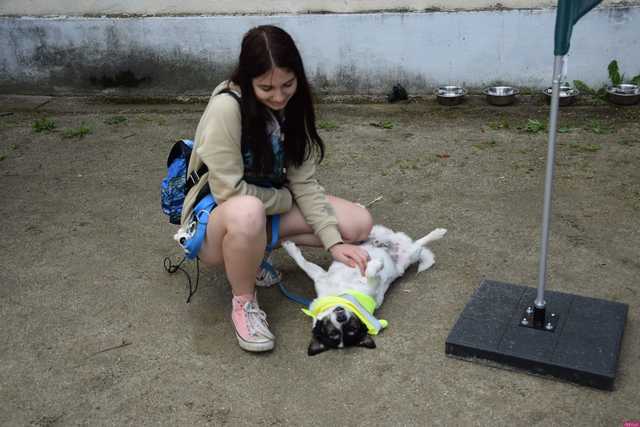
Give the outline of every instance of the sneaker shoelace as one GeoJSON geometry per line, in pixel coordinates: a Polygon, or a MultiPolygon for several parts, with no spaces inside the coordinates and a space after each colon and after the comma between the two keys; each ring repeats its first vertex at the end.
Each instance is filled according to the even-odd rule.
{"type": "Polygon", "coordinates": [[[251,302],[246,302],[243,308],[247,321],[248,331],[253,336],[261,335],[262,336],[269,339],[274,339],[274,336],[268,328],[268,324],[266,320],[266,313],[255,304],[251,302]]]}

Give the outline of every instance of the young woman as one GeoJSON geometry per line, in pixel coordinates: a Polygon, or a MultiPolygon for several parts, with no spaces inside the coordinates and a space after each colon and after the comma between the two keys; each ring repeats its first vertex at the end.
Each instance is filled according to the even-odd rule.
{"type": "Polygon", "coordinates": [[[188,193],[183,208],[182,229],[202,229],[205,235],[199,248],[191,248],[191,257],[196,255],[207,265],[223,265],[232,289],[232,319],[240,347],[248,351],[267,351],[274,347],[274,335],[269,331],[265,313],[259,308],[254,286],[269,286],[278,282],[280,277],[271,264],[267,245],[278,238],[290,240],[300,245],[321,246],[330,252],[334,259],[360,269],[364,275],[368,255],[354,243],[367,239],[373,221],[368,211],[359,205],[326,194],[314,177],[315,168],[324,156],[324,144],[317,132],[311,93],[299,52],[292,38],[282,29],[272,26],[259,26],[248,31],[243,38],[238,66],[229,80],[216,87],[197,128],[194,147],[188,172],[199,171],[204,163],[208,170],[188,193]],[[210,190],[212,202],[203,208],[199,201],[210,190]],[[196,217],[203,224],[195,228],[196,217]]]}

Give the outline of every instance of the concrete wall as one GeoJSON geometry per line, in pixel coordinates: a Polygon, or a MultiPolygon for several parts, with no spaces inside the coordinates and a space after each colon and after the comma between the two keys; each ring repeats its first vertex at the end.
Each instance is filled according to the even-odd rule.
{"type": "MultiPolygon", "coordinates": [[[[489,83],[499,81],[523,87],[543,88],[549,85],[553,51],[554,9],[522,9],[446,12],[339,14],[120,17],[0,17],[0,93],[46,94],[187,95],[206,95],[221,80],[226,78],[236,61],[241,37],[252,26],[269,23],[281,26],[291,33],[299,45],[310,79],[318,91],[349,94],[386,93],[394,83],[400,82],[413,94],[428,93],[433,87],[446,83],[462,84],[470,88],[480,88],[489,83]]],[[[574,29],[569,67],[569,80],[579,79],[597,87],[607,80],[607,63],[617,58],[623,72],[630,76],[640,73],[640,6],[626,7],[599,7],[584,17],[574,29]]],[[[5,8],[18,2],[3,2],[5,8]]],[[[34,0],[28,4],[45,4],[34,0]]]]}
{"type": "MultiPolygon", "coordinates": [[[[209,15],[232,14],[280,14],[321,12],[342,13],[385,12],[411,11],[415,12],[439,10],[445,11],[456,10],[511,9],[530,9],[555,7],[557,0],[500,0],[499,2],[491,0],[268,0],[183,0],[179,2],[172,0],[112,0],[108,2],[97,1],[59,0],[3,0],[0,4],[0,15],[31,16],[54,15],[76,16],[125,15],[166,15],[205,14],[209,15]]],[[[640,0],[604,0],[601,7],[608,7],[614,5],[640,5],[640,0]]]]}

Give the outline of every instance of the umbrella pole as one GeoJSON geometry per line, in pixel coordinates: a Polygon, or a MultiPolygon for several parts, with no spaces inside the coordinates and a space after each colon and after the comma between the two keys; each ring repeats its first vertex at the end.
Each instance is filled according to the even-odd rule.
{"type": "Polygon", "coordinates": [[[539,271],[537,294],[534,304],[533,320],[537,327],[545,325],[545,309],[546,303],[544,296],[546,281],[548,250],[552,198],[555,160],[555,151],[558,110],[559,110],[559,91],[562,75],[563,56],[555,56],[554,61],[552,85],[552,93],[548,132],[548,148],[546,170],[544,200],[539,271]]]}

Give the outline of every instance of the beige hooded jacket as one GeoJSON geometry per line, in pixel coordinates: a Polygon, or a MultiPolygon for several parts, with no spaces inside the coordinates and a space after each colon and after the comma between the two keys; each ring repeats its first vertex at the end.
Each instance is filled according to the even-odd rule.
{"type": "MultiPolygon", "coordinates": [[[[241,114],[238,102],[229,94],[216,95],[230,85],[225,81],[215,88],[197,128],[188,173],[199,169],[203,162],[210,171],[201,177],[199,182],[187,194],[184,202],[181,222],[184,226],[191,216],[196,196],[207,181],[213,195],[219,205],[232,197],[239,195],[249,195],[254,196],[263,201],[267,215],[282,214],[291,209],[293,203],[297,204],[307,222],[322,242],[325,249],[342,242],[334,210],[328,201],[323,188],[314,177],[316,162],[313,158],[307,160],[299,167],[286,169],[288,183],[280,189],[259,187],[243,181],[244,167],[241,149],[241,114]]],[[[232,86],[235,92],[239,94],[237,88],[232,86]]]]}

